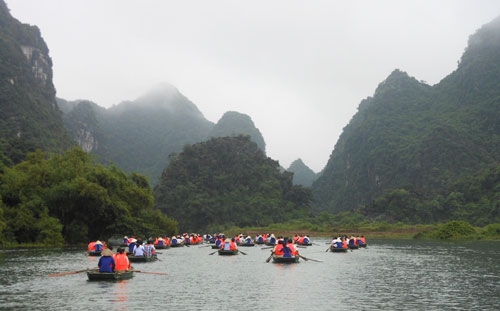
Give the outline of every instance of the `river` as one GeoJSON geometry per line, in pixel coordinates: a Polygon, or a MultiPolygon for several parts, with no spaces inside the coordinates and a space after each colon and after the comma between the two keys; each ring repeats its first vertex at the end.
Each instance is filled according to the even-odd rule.
{"type": "Polygon", "coordinates": [[[53,273],[96,268],[98,257],[88,257],[83,249],[71,248],[0,250],[0,310],[245,310],[427,310],[500,310],[500,242],[438,242],[403,240],[372,240],[368,238],[368,248],[345,253],[326,252],[328,239],[313,238],[314,245],[300,249],[301,255],[312,260],[291,264],[265,263],[270,251],[259,246],[239,248],[248,255],[220,256],[209,247],[203,245],[159,250],[159,262],[133,264],[137,270],[153,272],[166,272],[167,275],[136,273],[133,279],[119,282],[89,282],[85,273],[81,273],[57,277],[47,277],[53,273]]]}

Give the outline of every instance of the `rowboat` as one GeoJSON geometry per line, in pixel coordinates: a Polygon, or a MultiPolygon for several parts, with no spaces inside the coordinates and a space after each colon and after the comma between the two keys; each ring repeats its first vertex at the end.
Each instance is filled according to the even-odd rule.
{"type": "Polygon", "coordinates": [[[88,251],[88,256],[101,256],[101,251],[97,251],[91,250],[93,251],[88,251]]]}
{"type": "Polygon", "coordinates": [[[330,246],[330,251],[333,252],[347,252],[348,250],[348,248],[343,248],[330,246]]]}
{"type": "Polygon", "coordinates": [[[274,263],[298,263],[300,258],[299,256],[285,257],[282,255],[273,255],[273,257],[272,258],[274,263]]]}
{"type": "Polygon", "coordinates": [[[223,256],[232,255],[236,255],[240,252],[237,250],[229,250],[219,249],[218,252],[219,255],[225,255],[223,256]]]}
{"type": "Polygon", "coordinates": [[[100,272],[97,270],[88,270],[87,272],[88,280],[91,281],[117,281],[130,279],[134,276],[133,272],[135,272],[133,270],[125,271],[118,271],[110,273],[100,272]]]}
{"type": "Polygon", "coordinates": [[[158,260],[157,256],[156,255],[150,256],[137,256],[129,255],[127,256],[130,262],[152,262],[158,260]]]}
{"type": "Polygon", "coordinates": [[[165,245],[154,245],[156,249],[166,249],[171,248],[169,247],[171,246],[167,245],[163,244],[165,245]]]}
{"type": "Polygon", "coordinates": [[[253,243],[237,243],[238,246],[245,247],[250,247],[255,246],[255,243],[251,242],[253,243]]]}
{"type": "Polygon", "coordinates": [[[365,243],[363,244],[359,244],[357,245],[361,248],[366,248],[367,246],[367,244],[365,243]]]}
{"type": "Polygon", "coordinates": [[[211,245],[211,249],[219,249],[220,247],[220,245],[211,245]]]}
{"type": "Polygon", "coordinates": [[[351,249],[359,249],[359,246],[357,245],[348,245],[348,248],[351,249]]]}

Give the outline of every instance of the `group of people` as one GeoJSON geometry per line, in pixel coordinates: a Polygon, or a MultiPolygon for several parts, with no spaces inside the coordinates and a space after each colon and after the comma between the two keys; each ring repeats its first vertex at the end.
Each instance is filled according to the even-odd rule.
{"type": "Polygon", "coordinates": [[[300,256],[300,254],[295,243],[293,243],[293,239],[285,237],[280,238],[282,237],[278,238],[276,244],[272,250],[271,251],[272,254],[278,256],[289,257],[293,257],[300,256]]]}
{"type": "Polygon", "coordinates": [[[344,248],[366,246],[366,239],[364,235],[358,236],[352,236],[342,235],[344,236],[339,235],[338,237],[334,237],[331,243],[331,246],[335,248],[344,248]]]}
{"type": "Polygon", "coordinates": [[[128,253],[132,254],[134,256],[144,256],[148,257],[153,256],[156,254],[156,249],[151,238],[147,240],[145,245],[143,245],[143,241],[140,239],[132,238],[128,243],[127,245],[128,249],[128,253]]]}
{"type": "Polygon", "coordinates": [[[117,253],[113,253],[113,251],[109,248],[104,249],[101,254],[98,264],[99,272],[104,273],[110,273],[120,271],[127,271],[132,269],[130,262],[124,248],[120,247],[117,249],[117,253]]]}

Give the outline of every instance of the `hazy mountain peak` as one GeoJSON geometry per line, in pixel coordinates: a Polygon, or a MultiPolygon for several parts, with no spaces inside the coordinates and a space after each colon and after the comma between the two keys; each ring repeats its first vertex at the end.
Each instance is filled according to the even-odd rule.
{"type": "Polygon", "coordinates": [[[294,184],[298,184],[309,187],[312,186],[313,182],[317,179],[317,174],[312,170],[299,158],[291,163],[291,164],[287,170],[287,171],[292,172],[294,173],[293,182],[294,184]]]}

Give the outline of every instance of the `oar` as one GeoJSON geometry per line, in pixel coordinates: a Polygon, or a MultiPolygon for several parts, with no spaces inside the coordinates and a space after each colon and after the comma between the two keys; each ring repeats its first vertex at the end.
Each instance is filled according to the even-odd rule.
{"type": "Polygon", "coordinates": [[[212,255],[218,252],[219,251],[214,251],[216,252],[209,253],[209,255],[212,255]]]}
{"type": "Polygon", "coordinates": [[[56,277],[68,275],[72,274],[76,274],[81,273],[89,270],[87,269],[83,270],[74,271],[58,273],[53,274],[49,274],[49,277],[56,277]]]}
{"type": "Polygon", "coordinates": [[[149,274],[164,275],[168,275],[168,273],[164,272],[150,272],[137,270],[133,270],[134,272],[139,273],[149,274]]]}
{"type": "Polygon", "coordinates": [[[306,261],[310,260],[316,262],[322,262],[322,261],[309,258],[307,258],[301,255],[298,256],[306,261]]]}
{"type": "Polygon", "coordinates": [[[274,253],[270,253],[272,254],[266,259],[266,263],[268,263],[271,259],[274,253]]]}
{"type": "Polygon", "coordinates": [[[331,249],[329,248],[331,247],[327,248],[325,252],[327,252],[331,249]]]}
{"type": "Polygon", "coordinates": [[[271,247],[262,247],[261,250],[270,249],[275,247],[273,246],[269,246],[271,247]]]}
{"type": "Polygon", "coordinates": [[[248,255],[246,253],[240,250],[238,251],[244,255],[248,255]]]}

